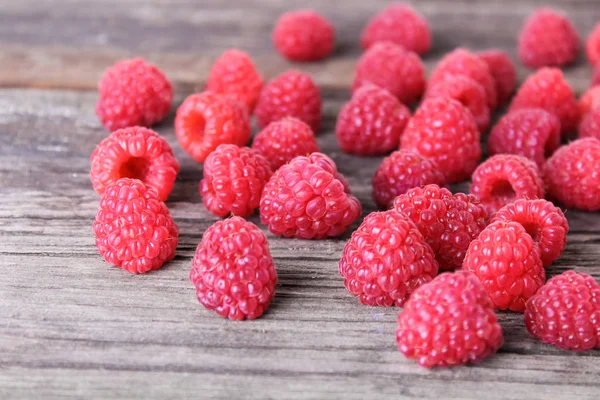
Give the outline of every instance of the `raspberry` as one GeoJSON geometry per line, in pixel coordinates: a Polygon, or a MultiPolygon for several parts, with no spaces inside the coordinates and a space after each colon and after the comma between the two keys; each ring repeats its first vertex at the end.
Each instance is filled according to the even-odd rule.
{"type": "Polygon", "coordinates": [[[254,319],[261,316],[268,307],[274,296],[277,282],[277,274],[265,234],[253,224],[238,216],[214,223],[204,233],[202,239],[195,252],[190,273],[190,280],[195,286],[198,300],[205,308],[216,311],[220,316],[233,320],[254,319]]]}
{"type": "Polygon", "coordinates": [[[246,108],[240,103],[229,98],[209,92],[203,92],[198,94],[193,94],[186,98],[177,111],[175,122],[175,132],[181,146],[196,162],[204,162],[207,156],[221,144],[233,144],[239,146],[243,146],[249,141],[251,133],[250,120],[246,108]]]}
{"type": "Polygon", "coordinates": [[[160,200],[166,200],[171,192],[180,167],[168,142],[154,131],[141,127],[131,127],[114,131],[111,135],[98,144],[90,156],[91,166],[90,175],[94,190],[101,195],[105,192],[107,186],[122,178],[131,178],[140,180],[146,185],[155,189],[159,196],[160,200]]]}
{"type": "Polygon", "coordinates": [[[401,149],[414,151],[425,157],[432,159],[438,166],[444,175],[444,180],[448,183],[460,182],[468,178],[476,167],[481,155],[480,135],[472,115],[462,104],[455,100],[445,97],[439,97],[425,100],[409,122],[401,138],[401,149]]]}
{"type": "Polygon", "coordinates": [[[568,222],[560,208],[556,207],[549,201],[542,199],[532,200],[520,199],[501,208],[493,217],[490,221],[490,223],[503,220],[516,222],[521,224],[527,232],[540,247],[542,260],[544,266],[548,266],[559,257],[566,245],[567,235],[569,228],[568,222]]]}
{"type": "Polygon", "coordinates": [[[581,97],[578,102],[579,112],[582,118],[595,109],[600,107],[600,87],[596,87],[594,86],[584,93],[581,97]]]}
{"type": "Polygon", "coordinates": [[[247,107],[249,112],[253,111],[261,91],[263,84],[263,79],[253,62],[247,53],[237,49],[230,49],[222,54],[214,63],[209,73],[206,85],[206,90],[214,93],[229,97],[243,104],[247,107]]]}
{"type": "Polygon", "coordinates": [[[296,157],[310,155],[311,153],[320,151],[313,132],[307,124],[296,118],[290,117],[286,117],[278,121],[272,122],[254,137],[252,148],[264,156],[270,164],[272,170],[275,171],[296,157]]]}
{"type": "Polygon", "coordinates": [[[588,36],[586,40],[586,51],[587,57],[590,63],[594,66],[600,64],[600,23],[597,23],[594,27],[592,31],[588,36]]]}
{"type": "Polygon", "coordinates": [[[375,174],[372,181],[373,193],[373,198],[378,207],[382,209],[387,209],[391,207],[396,196],[406,193],[410,189],[430,184],[444,185],[444,178],[442,173],[434,162],[414,152],[405,150],[399,150],[394,152],[389,156],[385,158],[375,174]]]}
{"type": "Polygon", "coordinates": [[[204,165],[204,178],[200,183],[200,191],[205,207],[216,216],[223,217],[230,215],[245,217],[252,215],[255,209],[259,207],[262,190],[272,174],[268,161],[256,151],[246,147],[241,148],[234,145],[222,144],[206,158],[204,165]]]}
{"type": "Polygon", "coordinates": [[[319,89],[308,74],[299,71],[291,70],[278,76],[265,85],[262,92],[255,110],[255,114],[260,128],[266,127],[270,123],[288,117],[294,117],[299,119],[308,124],[315,133],[319,131],[321,123],[321,98],[319,89]]]}
{"type": "Polygon", "coordinates": [[[398,317],[398,326],[396,337],[399,349],[407,358],[416,359],[420,365],[429,368],[437,366],[442,367],[480,362],[498,350],[503,342],[503,334],[491,301],[483,286],[476,277],[469,273],[460,271],[455,273],[445,273],[438,276],[431,282],[423,285],[415,290],[398,317]]]}
{"type": "Polygon", "coordinates": [[[418,55],[390,42],[380,42],[371,47],[358,59],[352,90],[355,91],[365,84],[373,84],[385,89],[398,98],[401,103],[409,105],[421,97],[425,89],[426,83],[424,66],[418,55]]]}
{"type": "Polygon", "coordinates": [[[562,66],[574,62],[579,51],[579,37],[577,32],[569,20],[566,16],[550,8],[540,8],[535,11],[525,22],[519,35],[518,40],[518,55],[523,64],[531,68],[538,68],[546,66],[562,66]]]}
{"type": "Polygon", "coordinates": [[[361,303],[372,306],[402,306],[416,288],[430,281],[437,275],[438,266],[431,249],[415,225],[404,216],[392,210],[384,212],[375,212],[368,215],[346,244],[339,265],[339,271],[344,280],[344,285],[351,294],[358,297],[361,303]]]}
{"type": "Polygon", "coordinates": [[[480,280],[493,301],[495,307],[502,310],[509,310],[521,312],[525,310],[525,303],[545,283],[545,273],[541,258],[541,250],[521,224],[510,221],[498,221],[483,229],[478,238],[472,241],[468,249],[463,265],[463,270],[474,273],[480,280]]]}
{"type": "Polygon", "coordinates": [[[579,120],[579,114],[577,104],[573,90],[569,84],[564,78],[562,71],[556,68],[542,68],[529,76],[520,88],[513,99],[509,111],[512,111],[523,108],[541,108],[556,115],[560,120],[562,134],[567,134],[576,130],[579,120]]]}
{"type": "Polygon", "coordinates": [[[166,262],[173,259],[178,241],[178,228],[169,213],[167,206],[160,199],[158,194],[154,188],[147,186],[137,179],[122,178],[117,181],[108,185],[102,197],[93,227],[97,249],[107,262],[134,274],[143,273],[158,269],[166,262]]]}
{"type": "Polygon", "coordinates": [[[566,206],[588,211],[600,211],[600,140],[593,138],[582,138],[558,149],[545,165],[544,172],[544,177],[549,195],[566,206]]]}
{"type": "Polygon", "coordinates": [[[394,203],[395,210],[405,215],[414,222],[421,233],[434,252],[441,270],[453,270],[461,267],[465,255],[471,241],[476,238],[486,225],[487,211],[475,196],[458,193],[454,195],[447,189],[432,184],[421,188],[414,188],[395,198],[394,203]]]}
{"type": "Polygon", "coordinates": [[[600,347],[600,286],[591,275],[570,270],[552,278],[527,302],[524,317],[526,327],[532,336],[542,341],[567,350],[582,351],[600,347]]]}
{"type": "Polygon", "coordinates": [[[595,86],[600,85],[600,65],[593,68],[591,87],[595,86]]]}
{"type": "Polygon", "coordinates": [[[491,131],[488,141],[488,150],[491,155],[498,154],[514,154],[523,156],[532,160],[541,168],[547,159],[560,145],[560,121],[555,115],[540,108],[524,108],[512,111],[502,117],[491,131]]]}
{"type": "Polygon", "coordinates": [[[335,39],[335,34],[334,29],[330,22],[324,17],[313,10],[306,9],[284,13],[278,20],[273,32],[273,38],[274,44],[278,52],[290,60],[297,61],[314,61],[322,59],[326,57],[333,51],[335,39]]]}
{"type": "Polygon", "coordinates": [[[578,131],[580,138],[591,137],[595,138],[600,140],[600,107],[586,114],[579,126],[578,131]]]}
{"type": "Polygon", "coordinates": [[[373,85],[367,85],[362,87],[354,93],[351,100],[343,106],[338,117],[336,128],[336,134],[340,148],[346,152],[361,155],[375,155],[384,154],[398,148],[401,135],[410,117],[410,110],[386,90],[373,85]]]}
{"type": "Polygon", "coordinates": [[[266,225],[273,234],[280,236],[307,239],[322,239],[341,235],[362,213],[361,205],[358,199],[352,196],[344,177],[338,173],[334,162],[324,154],[314,153],[307,157],[301,156],[296,158],[276,171],[265,186],[260,204],[260,212],[261,222],[266,225]]]}
{"type": "Polygon", "coordinates": [[[514,64],[506,53],[500,50],[493,49],[477,53],[477,54],[487,65],[490,72],[494,80],[497,96],[498,105],[506,104],[510,98],[516,86],[517,76],[516,70],[514,64]]]}
{"type": "Polygon", "coordinates": [[[421,55],[427,53],[431,46],[432,37],[429,25],[424,17],[408,4],[402,3],[396,3],[390,5],[372,18],[364,29],[361,36],[361,47],[368,48],[379,42],[385,41],[389,41],[401,46],[406,49],[421,55]]]}

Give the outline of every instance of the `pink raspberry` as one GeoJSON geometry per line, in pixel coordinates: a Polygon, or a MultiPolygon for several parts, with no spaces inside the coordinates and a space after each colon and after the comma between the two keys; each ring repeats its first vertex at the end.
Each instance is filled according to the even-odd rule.
{"type": "Polygon", "coordinates": [[[600,86],[594,86],[585,92],[581,97],[578,102],[579,111],[582,118],[584,118],[587,114],[600,107],[600,86]]]}
{"type": "Polygon", "coordinates": [[[593,70],[592,77],[591,87],[595,86],[600,85],[600,66],[595,66],[593,70]]]}
{"type": "Polygon", "coordinates": [[[595,66],[600,63],[600,23],[597,23],[594,27],[592,31],[588,36],[586,40],[586,51],[587,57],[590,63],[595,66]]]}
{"type": "Polygon", "coordinates": [[[335,42],[335,32],[333,27],[329,21],[320,14],[313,10],[305,9],[285,13],[278,20],[273,32],[273,38],[274,44],[278,52],[288,59],[295,61],[314,61],[322,59],[328,56],[333,50],[335,42]]]}
{"type": "Polygon", "coordinates": [[[600,108],[597,108],[587,114],[582,120],[579,126],[578,131],[579,137],[582,138],[591,137],[600,140],[600,108]]]}
{"type": "Polygon", "coordinates": [[[507,103],[516,87],[517,75],[515,67],[512,61],[506,53],[500,50],[494,49],[476,53],[486,63],[491,74],[494,79],[498,102],[498,105],[503,105],[507,103]]]}

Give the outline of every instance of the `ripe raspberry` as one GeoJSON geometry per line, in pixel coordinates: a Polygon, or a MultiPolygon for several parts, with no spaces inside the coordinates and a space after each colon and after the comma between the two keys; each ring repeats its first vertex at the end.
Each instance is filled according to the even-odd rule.
{"type": "Polygon", "coordinates": [[[525,325],[532,336],[542,341],[567,350],[582,351],[600,347],[600,286],[591,275],[570,270],[552,278],[527,302],[525,312],[525,325]]]}
{"type": "Polygon", "coordinates": [[[334,161],[322,153],[314,153],[307,157],[297,157],[276,171],[265,186],[260,204],[260,212],[261,222],[266,225],[273,234],[280,236],[307,239],[322,239],[341,235],[362,213],[361,205],[358,199],[351,195],[345,178],[338,173],[334,161]]]}
{"type": "Polygon", "coordinates": [[[546,66],[562,66],[574,62],[579,51],[579,35],[569,20],[566,16],[550,8],[540,8],[533,13],[525,22],[519,35],[518,40],[518,55],[523,64],[531,68],[538,68],[546,66]]]}
{"type": "Polygon", "coordinates": [[[249,141],[251,133],[250,120],[246,108],[240,103],[229,98],[209,92],[203,92],[198,94],[193,94],[186,98],[177,111],[175,122],[175,132],[181,146],[196,162],[204,162],[207,156],[221,144],[233,144],[239,146],[243,146],[249,141]]]}
{"type": "Polygon", "coordinates": [[[592,87],[582,95],[578,102],[579,112],[582,118],[592,111],[600,107],[600,87],[592,87]]]}
{"type": "Polygon", "coordinates": [[[255,209],[259,207],[262,190],[272,174],[268,161],[256,151],[246,147],[241,148],[234,145],[224,144],[220,146],[207,157],[204,166],[204,178],[200,183],[200,191],[205,207],[216,216],[223,217],[230,215],[245,217],[252,215],[255,209]]]}
{"type": "Polygon", "coordinates": [[[155,189],[158,193],[160,200],[166,200],[171,192],[180,167],[168,142],[154,131],[141,127],[131,127],[114,131],[111,135],[100,142],[90,156],[91,166],[90,176],[94,189],[98,194],[102,195],[110,184],[122,178],[138,179],[146,185],[155,189]]]}
{"type": "Polygon", "coordinates": [[[268,307],[274,296],[277,282],[277,274],[265,234],[253,224],[239,217],[233,217],[215,223],[206,230],[193,258],[190,279],[196,288],[198,300],[205,308],[216,311],[220,316],[233,320],[254,319],[261,316],[268,307]]]}
{"type": "Polygon", "coordinates": [[[284,13],[278,20],[273,32],[273,38],[274,44],[278,52],[290,60],[297,61],[314,61],[322,59],[328,56],[334,48],[335,36],[334,28],[328,20],[314,10],[305,9],[284,13]]]}
{"type": "Polygon", "coordinates": [[[477,53],[478,56],[486,63],[491,74],[494,79],[497,96],[498,105],[503,105],[507,103],[511,96],[516,86],[517,76],[516,70],[514,64],[506,53],[500,50],[493,49],[477,53]]]}
{"type": "Polygon", "coordinates": [[[396,337],[399,349],[407,358],[416,359],[419,364],[427,368],[452,366],[480,362],[498,350],[503,342],[503,334],[491,301],[483,286],[476,277],[469,273],[460,271],[455,273],[445,273],[438,276],[431,282],[423,285],[415,290],[398,317],[398,326],[396,337]]]}
{"type": "Polygon", "coordinates": [[[515,154],[531,159],[541,168],[547,159],[560,145],[560,121],[555,115],[540,108],[524,108],[512,111],[502,117],[492,129],[488,141],[488,150],[491,155],[498,154],[515,154]]]}
{"type": "Polygon", "coordinates": [[[392,206],[394,198],[399,195],[406,193],[410,189],[431,184],[444,185],[444,178],[442,173],[434,162],[414,152],[405,150],[399,150],[394,152],[389,156],[385,158],[375,174],[372,181],[373,193],[373,198],[375,202],[380,209],[388,209],[392,206]]]}
{"type": "Polygon", "coordinates": [[[158,269],[166,262],[173,259],[178,241],[178,228],[169,213],[167,206],[161,201],[155,189],[147,186],[137,179],[122,178],[107,187],[102,197],[93,227],[97,249],[107,262],[134,274],[143,273],[158,269]]]}
{"type": "Polygon", "coordinates": [[[358,297],[361,303],[372,306],[402,306],[416,288],[430,281],[437,275],[438,266],[431,249],[414,224],[403,215],[392,210],[384,212],[375,212],[368,215],[346,244],[339,265],[339,271],[344,280],[344,285],[351,294],[358,297]]]}
{"type": "Polygon", "coordinates": [[[453,270],[461,267],[465,255],[471,241],[475,239],[486,226],[487,213],[484,207],[475,196],[458,193],[454,195],[447,189],[434,185],[428,185],[422,188],[414,188],[395,198],[394,202],[394,209],[406,216],[414,222],[421,233],[434,252],[441,270],[453,270]]]}
{"type": "Polygon", "coordinates": [[[593,68],[591,87],[595,86],[600,85],[600,65],[593,68]]]}
{"type": "Polygon", "coordinates": [[[586,114],[579,126],[578,131],[580,138],[591,137],[600,140],[600,107],[586,114]]]}
{"type": "Polygon", "coordinates": [[[406,49],[421,55],[427,53],[431,46],[432,37],[429,25],[424,17],[408,4],[402,3],[396,3],[390,5],[372,18],[364,29],[361,36],[361,47],[368,48],[378,42],[389,41],[401,46],[406,49]]]}
{"type": "Polygon", "coordinates": [[[254,137],[252,148],[265,157],[270,164],[272,170],[275,171],[285,164],[289,162],[294,158],[298,156],[306,156],[312,153],[320,151],[316,140],[314,134],[309,126],[299,119],[291,117],[286,117],[268,125],[254,137]]]}
{"type": "Polygon", "coordinates": [[[523,108],[541,108],[556,115],[560,120],[562,135],[567,134],[576,130],[579,120],[579,114],[577,104],[573,90],[569,84],[564,78],[562,71],[556,68],[542,68],[529,76],[520,88],[513,99],[509,111],[512,111],[523,108]]]}
{"type": "Polygon", "coordinates": [[[563,146],[556,151],[553,156],[548,159],[544,169],[544,177],[549,195],[559,201],[566,206],[588,211],[600,211],[600,140],[593,138],[582,138],[574,141],[568,145],[563,146]]]}
{"type": "Polygon", "coordinates": [[[501,208],[493,217],[490,221],[490,223],[503,220],[516,222],[521,224],[536,243],[540,246],[543,265],[548,266],[559,257],[566,245],[567,235],[569,228],[568,222],[560,208],[556,207],[549,201],[542,199],[532,200],[520,199],[501,208]]]}
{"type": "Polygon", "coordinates": [[[308,124],[315,133],[319,131],[321,123],[321,98],[319,89],[308,74],[299,71],[291,70],[278,76],[265,85],[261,94],[255,110],[255,114],[257,118],[258,124],[261,129],[265,127],[270,123],[288,117],[294,117],[299,119],[308,124]]]}
{"type": "Polygon", "coordinates": [[[336,128],[336,134],[340,148],[345,152],[360,155],[375,155],[384,154],[398,148],[401,135],[410,117],[410,110],[402,104],[389,92],[374,85],[367,85],[362,87],[354,93],[351,100],[343,106],[338,117],[336,128]]]}
{"type": "Polygon", "coordinates": [[[262,77],[248,54],[238,49],[230,49],[222,54],[215,62],[210,70],[206,85],[206,90],[214,93],[229,97],[243,104],[247,107],[249,112],[252,112],[257,102],[264,82],[262,77]]]}
{"type": "Polygon", "coordinates": [[[514,311],[523,312],[525,308],[525,303],[545,283],[545,273],[541,258],[541,250],[521,224],[509,221],[497,221],[484,229],[476,240],[472,240],[463,263],[463,270],[474,273],[484,285],[496,308],[503,310],[508,309],[514,311]]]}
{"type": "Polygon", "coordinates": [[[480,135],[472,115],[462,104],[455,100],[443,96],[425,100],[409,122],[401,138],[401,149],[414,151],[425,157],[432,159],[442,172],[447,183],[453,183],[462,181],[468,178],[476,167],[481,155],[480,135]]]}
{"type": "Polygon", "coordinates": [[[586,40],[586,51],[587,57],[590,63],[594,66],[600,64],[600,23],[597,23],[594,27],[592,31],[588,36],[586,40]]]}
{"type": "Polygon", "coordinates": [[[373,84],[385,89],[398,98],[401,103],[409,105],[421,97],[425,89],[426,83],[424,66],[418,55],[390,42],[380,42],[371,47],[358,59],[352,90],[355,91],[365,84],[373,84]]]}

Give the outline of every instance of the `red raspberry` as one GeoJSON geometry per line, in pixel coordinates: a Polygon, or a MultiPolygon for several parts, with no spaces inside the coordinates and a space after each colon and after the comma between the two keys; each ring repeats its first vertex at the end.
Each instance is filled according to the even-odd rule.
{"type": "Polygon", "coordinates": [[[254,319],[260,317],[269,306],[274,296],[277,282],[277,274],[265,234],[252,223],[237,216],[215,223],[206,230],[192,260],[190,279],[196,288],[198,300],[205,308],[216,311],[220,316],[233,320],[254,319]]]}
{"type": "Polygon", "coordinates": [[[352,90],[355,91],[365,84],[373,84],[385,89],[398,98],[401,103],[409,105],[421,97],[425,89],[426,83],[424,66],[418,55],[390,42],[382,42],[374,45],[365,52],[358,60],[352,90]]]}
{"type": "Polygon", "coordinates": [[[402,3],[396,3],[390,5],[372,18],[364,29],[361,36],[361,47],[368,48],[377,43],[384,41],[389,41],[401,46],[406,49],[421,55],[428,52],[431,46],[432,37],[429,25],[424,17],[408,4],[402,3]]]}
{"type": "Polygon", "coordinates": [[[600,85],[600,65],[593,68],[592,80],[591,84],[592,88],[594,86],[600,85]]]}
{"type": "Polygon", "coordinates": [[[430,281],[437,275],[438,266],[431,249],[415,225],[404,216],[392,210],[384,212],[375,212],[368,215],[346,244],[339,265],[339,271],[344,280],[344,285],[351,294],[358,297],[361,303],[372,306],[402,306],[416,288],[430,281]]]}
{"type": "Polygon", "coordinates": [[[220,146],[207,157],[204,166],[204,178],[200,183],[200,191],[205,207],[216,216],[223,217],[230,215],[245,217],[252,215],[255,209],[259,207],[262,191],[272,174],[268,161],[256,151],[246,147],[241,148],[234,145],[224,144],[220,146]]]}
{"type": "Polygon", "coordinates": [[[328,56],[333,50],[335,42],[335,35],[334,28],[328,20],[314,10],[305,9],[284,13],[278,20],[273,32],[273,38],[274,44],[278,52],[290,60],[297,61],[314,61],[322,59],[328,56]]]}
{"type": "Polygon", "coordinates": [[[561,147],[548,159],[544,169],[544,177],[549,195],[559,201],[566,206],[588,211],[600,211],[600,140],[593,138],[583,138],[561,147]]]}
{"type": "Polygon", "coordinates": [[[494,79],[497,96],[498,105],[506,104],[510,98],[516,86],[517,76],[516,70],[514,64],[506,53],[500,50],[494,49],[476,53],[486,63],[491,74],[494,79]]]}
{"type": "Polygon", "coordinates": [[[569,228],[568,222],[560,208],[556,207],[549,201],[542,199],[532,200],[520,199],[501,208],[493,217],[490,221],[490,223],[503,220],[516,222],[521,224],[536,243],[540,246],[542,261],[545,267],[549,265],[560,256],[566,245],[567,235],[569,228]]]}
{"type": "Polygon", "coordinates": [[[307,239],[322,239],[341,235],[362,213],[361,205],[358,199],[351,195],[347,183],[342,175],[338,173],[334,162],[324,154],[314,153],[307,157],[297,157],[276,171],[265,186],[260,204],[260,212],[261,222],[266,225],[273,234],[280,236],[307,239]]]}
{"type": "Polygon", "coordinates": [[[447,189],[434,185],[428,185],[422,188],[414,188],[395,198],[394,202],[394,209],[403,214],[413,221],[434,252],[441,270],[453,270],[461,267],[465,255],[471,241],[478,237],[479,233],[486,227],[486,220],[488,215],[484,207],[475,196],[458,193],[454,195],[447,189]]]}
{"type": "Polygon", "coordinates": [[[509,221],[498,221],[489,225],[480,233],[479,237],[471,242],[463,264],[463,270],[474,273],[484,285],[496,308],[503,310],[508,309],[514,311],[523,312],[525,308],[525,303],[545,283],[545,272],[541,258],[541,250],[521,224],[509,221]]]}
{"type": "Polygon", "coordinates": [[[375,174],[372,181],[373,193],[373,198],[378,207],[382,209],[387,209],[391,207],[396,196],[406,193],[410,189],[430,184],[444,185],[444,178],[442,173],[434,162],[414,152],[405,150],[399,150],[394,152],[389,156],[385,158],[375,174]]]}
{"type": "Polygon", "coordinates": [[[291,70],[278,76],[265,85],[262,92],[255,110],[255,114],[260,128],[266,127],[270,123],[288,117],[294,117],[299,119],[308,124],[315,133],[319,131],[321,123],[321,98],[319,89],[308,74],[299,71],[291,70]]]}
{"type": "Polygon", "coordinates": [[[297,156],[306,156],[312,153],[320,151],[313,132],[307,124],[296,118],[290,117],[286,117],[268,125],[254,137],[252,148],[264,156],[270,164],[272,170],[275,171],[283,165],[287,163],[297,156]]]}
{"type": "Polygon", "coordinates": [[[582,118],[592,111],[600,107],[600,86],[594,86],[584,93],[581,97],[578,102],[579,111],[582,118]]]}
{"type": "Polygon", "coordinates": [[[488,150],[491,155],[498,154],[514,154],[523,156],[532,160],[541,168],[547,158],[560,146],[560,121],[555,115],[540,108],[523,108],[508,113],[501,118],[491,131],[488,141],[488,150]]]}
{"type": "Polygon", "coordinates": [[[107,187],[102,197],[93,227],[97,249],[107,262],[134,274],[143,273],[158,269],[166,262],[173,259],[178,241],[178,228],[173,220],[165,203],[161,201],[155,189],[147,186],[137,179],[122,178],[107,187]]]}
{"type": "Polygon", "coordinates": [[[233,144],[239,146],[243,146],[249,141],[251,133],[250,120],[246,108],[240,103],[229,98],[209,92],[203,92],[198,94],[193,94],[186,98],[177,111],[175,122],[175,132],[181,146],[196,162],[204,162],[207,156],[221,144],[233,144]]]}
{"type": "Polygon", "coordinates": [[[160,200],[166,200],[171,192],[180,167],[168,142],[154,131],[141,127],[131,127],[115,131],[96,146],[90,157],[91,167],[90,177],[95,191],[102,196],[108,185],[122,178],[131,178],[140,180],[146,185],[155,189],[158,193],[160,200]]]}
{"type": "Polygon", "coordinates": [[[587,274],[570,270],[552,278],[527,302],[525,312],[525,325],[532,336],[542,341],[567,350],[582,351],[600,347],[600,286],[593,277],[587,274]]]}
{"type": "Polygon", "coordinates": [[[503,342],[503,334],[491,301],[482,284],[472,274],[459,271],[455,273],[445,273],[438,276],[431,282],[423,285],[415,290],[398,317],[398,326],[396,337],[399,349],[407,358],[416,359],[419,364],[427,368],[452,366],[480,362],[498,350],[503,342]]]}
{"type": "Polygon", "coordinates": [[[578,129],[579,136],[580,138],[591,137],[600,140],[600,108],[597,108],[586,115],[581,122],[578,129]]]}
{"type": "Polygon", "coordinates": [[[453,183],[462,181],[468,178],[476,167],[481,155],[480,135],[472,115],[462,104],[455,100],[445,97],[438,97],[425,100],[409,122],[401,138],[401,149],[414,151],[425,157],[432,159],[442,172],[447,183],[453,183]]]}
{"type": "Polygon", "coordinates": [[[572,132],[576,129],[579,121],[579,114],[577,104],[573,90],[569,84],[564,78],[562,71],[556,68],[541,68],[533,74],[529,76],[520,88],[513,99],[509,111],[512,111],[523,108],[541,108],[556,115],[560,119],[561,129],[561,133],[566,134],[572,132]]]}
{"type": "Polygon", "coordinates": [[[231,98],[247,106],[249,112],[252,112],[258,100],[263,84],[263,79],[249,55],[241,50],[235,49],[230,49],[222,54],[215,62],[210,70],[206,85],[206,90],[218,94],[231,98]]]}
{"type": "Polygon", "coordinates": [[[410,110],[386,90],[373,85],[365,85],[354,93],[351,100],[343,106],[338,117],[336,128],[336,134],[340,148],[346,152],[361,155],[375,155],[384,154],[398,148],[401,135],[410,117],[410,110]]]}
{"type": "Polygon", "coordinates": [[[586,51],[587,57],[589,61],[592,65],[598,65],[600,62],[600,23],[597,23],[594,27],[592,31],[588,36],[586,42],[586,51]]]}

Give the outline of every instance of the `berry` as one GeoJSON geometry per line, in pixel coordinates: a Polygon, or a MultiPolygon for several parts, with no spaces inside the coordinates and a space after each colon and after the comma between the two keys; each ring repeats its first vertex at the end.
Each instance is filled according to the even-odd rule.
{"type": "Polygon", "coordinates": [[[290,60],[297,61],[314,61],[322,59],[326,57],[333,51],[335,39],[335,34],[334,29],[330,22],[324,17],[313,10],[297,10],[283,14],[278,20],[273,32],[273,38],[274,44],[278,52],[290,60]]]}
{"type": "Polygon", "coordinates": [[[373,84],[385,89],[398,98],[401,103],[409,105],[421,97],[425,89],[426,83],[424,66],[418,55],[390,42],[380,42],[371,47],[358,59],[352,90],[355,91],[365,84],[373,84]]]}
{"type": "Polygon", "coordinates": [[[160,199],[158,194],[154,188],[147,186],[137,179],[122,178],[117,181],[108,185],[102,197],[93,227],[97,249],[107,262],[134,274],[143,273],[158,269],[166,262],[173,259],[178,241],[178,228],[169,213],[167,206],[160,199]]]}
{"type": "Polygon", "coordinates": [[[540,108],[524,108],[512,111],[502,117],[491,131],[488,141],[488,150],[491,155],[498,154],[515,154],[531,159],[541,168],[547,159],[560,145],[560,121],[555,115],[540,108]]]}
{"type": "Polygon", "coordinates": [[[600,140],[593,138],[583,138],[561,147],[548,159],[544,169],[544,177],[549,196],[559,201],[566,206],[588,211],[600,211],[600,140]]]}
{"type": "Polygon", "coordinates": [[[336,134],[340,148],[346,152],[361,155],[375,155],[384,154],[398,148],[401,135],[410,117],[410,110],[386,90],[373,85],[367,85],[362,87],[354,93],[351,100],[343,106],[338,117],[336,128],[336,134]]]}
{"type": "Polygon", "coordinates": [[[255,110],[255,114],[257,118],[258,124],[261,129],[265,127],[270,123],[288,117],[294,117],[299,119],[308,124],[315,133],[319,131],[321,123],[321,98],[319,89],[308,74],[299,71],[291,70],[278,76],[265,85],[261,94],[255,110]]]}
{"type": "Polygon", "coordinates": [[[346,244],[339,265],[339,271],[344,280],[344,285],[351,294],[358,297],[361,303],[372,306],[402,306],[416,288],[430,281],[437,275],[438,266],[431,249],[415,225],[404,216],[392,210],[384,212],[375,212],[368,215],[346,244]]]}
{"type": "Polygon", "coordinates": [[[568,222],[560,208],[556,207],[549,201],[542,199],[530,200],[524,199],[520,199],[501,208],[493,217],[490,221],[490,223],[503,220],[516,222],[521,224],[536,243],[540,246],[542,261],[545,267],[549,265],[560,256],[566,245],[567,235],[569,228],[568,222]]]}
{"type": "Polygon", "coordinates": [[[291,162],[278,169],[265,186],[260,204],[260,212],[261,222],[266,225],[273,234],[280,236],[307,239],[322,239],[341,235],[362,213],[361,205],[358,199],[351,195],[348,185],[344,177],[338,173],[335,163],[326,155],[319,153],[314,153],[307,157],[302,156],[294,158],[291,162]]]}
{"type": "Polygon", "coordinates": [[[586,40],[586,51],[587,57],[590,63],[594,66],[600,64],[600,23],[597,23],[594,27],[592,31],[588,36],[586,40]]]}
{"type": "Polygon", "coordinates": [[[297,156],[307,156],[314,152],[320,151],[314,133],[308,125],[299,119],[291,117],[287,117],[270,123],[254,137],[252,148],[264,156],[270,164],[272,170],[275,171],[283,165],[287,163],[297,156]]]}
{"type": "Polygon", "coordinates": [[[591,275],[570,270],[552,278],[527,302],[524,317],[526,327],[532,336],[542,341],[567,350],[582,351],[600,347],[600,286],[591,275]]]}
{"type": "Polygon", "coordinates": [[[477,54],[487,65],[490,72],[494,80],[497,96],[498,105],[506,104],[510,98],[516,86],[517,76],[516,70],[514,64],[506,53],[500,50],[493,49],[477,53],[477,54]]]}
{"type": "Polygon", "coordinates": [[[579,111],[582,118],[595,109],[600,107],[600,87],[596,87],[594,86],[584,93],[581,97],[578,102],[579,111]]]}
{"type": "Polygon", "coordinates": [[[168,142],[154,131],[141,127],[131,127],[114,131],[111,135],[98,144],[90,156],[91,166],[90,175],[94,190],[102,196],[108,186],[122,178],[138,179],[148,186],[153,188],[157,191],[160,200],[166,200],[171,192],[180,167],[168,142]]]}
{"type": "Polygon", "coordinates": [[[399,45],[408,50],[421,55],[428,52],[431,46],[432,37],[429,25],[425,18],[408,4],[402,3],[396,3],[390,5],[372,18],[364,29],[361,36],[361,47],[368,48],[379,42],[388,41],[399,45]]]}
{"type": "Polygon", "coordinates": [[[440,170],[444,175],[444,180],[448,183],[460,182],[468,178],[476,167],[481,155],[480,135],[472,115],[462,104],[455,100],[445,97],[437,97],[424,101],[409,122],[401,138],[401,149],[415,151],[424,157],[432,159],[438,166],[440,170]]]}
{"type": "Polygon", "coordinates": [[[443,273],[430,282],[425,284],[415,290],[398,317],[398,326],[396,337],[399,349],[407,358],[416,359],[420,365],[428,368],[452,366],[480,362],[498,350],[503,342],[503,334],[491,301],[481,283],[471,274],[460,271],[455,273],[443,273]]]}
{"type": "Polygon", "coordinates": [[[597,108],[586,115],[581,122],[578,129],[579,138],[592,137],[600,140],[600,108],[597,108]]]}
{"type": "Polygon", "coordinates": [[[256,151],[246,147],[241,148],[234,145],[222,144],[206,158],[204,165],[204,178],[200,183],[200,191],[205,207],[216,216],[223,217],[230,215],[245,217],[252,215],[255,209],[259,207],[262,190],[272,174],[268,161],[256,151]]]}
{"type": "Polygon", "coordinates": [[[486,227],[487,211],[475,196],[459,193],[453,195],[449,190],[433,184],[420,188],[414,188],[395,198],[394,202],[394,209],[406,216],[414,222],[421,233],[434,252],[441,270],[453,270],[461,267],[465,255],[471,241],[478,237],[479,233],[486,227]]]}
{"type": "Polygon", "coordinates": [[[600,85],[600,65],[593,68],[591,87],[595,86],[600,85]]]}
{"type": "Polygon", "coordinates": [[[482,283],[497,309],[508,310],[523,312],[525,308],[525,303],[545,283],[545,273],[541,258],[541,250],[521,224],[509,221],[498,221],[489,225],[480,233],[479,237],[471,242],[463,264],[463,270],[474,273],[482,283]]]}
{"type": "Polygon", "coordinates": [[[395,197],[405,193],[410,189],[430,184],[444,185],[444,177],[435,162],[414,152],[405,150],[399,150],[394,152],[389,156],[385,158],[377,170],[372,180],[373,194],[373,198],[375,202],[380,209],[389,209],[392,205],[395,197]]]}
{"type": "Polygon", "coordinates": [[[205,308],[216,311],[220,316],[233,320],[254,319],[261,316],[268,307],[274,296],[277,282],[277,274],[265,234],[252,223],[237,216],[213,223],[204,233],[193,258],[190,279],[195,287],[198,300],[205,308]]]}
{"type": "Polygon", "coordinates": [[[249,141],[251,133],[250,120],[246,108],[240,103],[229,98],[209,92],[203,92],[198,94],[193,94],[186,98],[177,111],[175,122],[175,132],[181,146],[196,162],[204,162],[207,156],[221,144],[233,144],[239,146],[243,146],[249,141]]]}
{"type": "Polygon", "coordinates": [[[237,49],[230,49],[222,54],[214,63],[209,73],[205,90],[228,97],[241,103],[247,107],[249,112],[253,111],[261,91],[263,84],[263,79],[253,62],[247,53],[237,49]]]}

